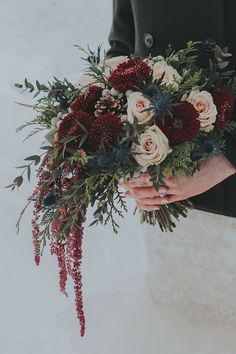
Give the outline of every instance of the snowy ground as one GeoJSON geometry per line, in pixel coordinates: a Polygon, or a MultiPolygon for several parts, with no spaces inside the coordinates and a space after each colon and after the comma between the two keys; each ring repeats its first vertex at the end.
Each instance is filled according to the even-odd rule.
{"type": "Polygon", "coordinates": [[[32,117],[31,110],[15,105],[14,101],[27,102],[28,97],[20,94],[14,87],[14,82],[22,82],[26,76],[31,80],[37,79],[42,82],[55,76],[61,78],[65,76],[74,81],[80,77],[82,68],[78,50],[72,44],[79,44],[84,47],[88,44],[93,48],[103,41],[104,49],[108,47],[107,39],[112,19],[112,0],[7,0],[2,0],[0,7],[0,82],[1,134],[0,140],[1,162],[0,166],[1,218],[0,275],[1,286],[0,301],[0,354],[134,354],[211,354],[225,354],[224,350],[219,349],[214,338],[220,338],[220,334],[213,330],[202,337],[202,344],[213,342],[218,350],[210,351],[200,348],[201,327],[196,327],[196,331],[173,311],[152,303],[145,282],[145,276],[148,265],[143,234],[137,217],[132,215],[133,203],[129,201],[130,211],[125,220],[120,222],[121,228],[118,236],[113,234],[110,228],[96,227],[85,231],[83,266],[84,299],[87,324],[86,336],[81,340],[78,321],[75,314],[72,284],[68,286],[69,298],[65,298],[58,290],[58,276],[56,259],[50,256],[47,249],[39,268],[33,263],[33,249],[31,241],[31,208],[27,211],[22,223],[20,235],[16,236],[15,223],[19,213],[32,189],[32,185],[26,183],[19,193],[11,193],[2,187],[10,183],[17,171],[12,167],[22,164],[24,158],[39,151],[40,136],[23,144],[24,134],[15,134],[14,129],[32,117]],[[197,352],[189,350],[188,344],[196,340],[197,352]]]}

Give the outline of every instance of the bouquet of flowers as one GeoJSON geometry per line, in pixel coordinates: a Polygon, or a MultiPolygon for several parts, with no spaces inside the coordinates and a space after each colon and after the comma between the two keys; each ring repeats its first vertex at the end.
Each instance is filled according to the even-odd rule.
{"type": "MultiPolygon", "coordinates": [[[[41,146],[42,152],[25,158],[26,163],[20,167],[22,171],[8,188],[14,189],[21,186],[25,173],[30,181],[32,166],[37,166],[38,183],[23,210],[17,223],[18,231],[21,218],[27,206],[33,202],[33,239],[35,262],[39,264],[45,246],[49,241],[51,253],[58,258],[60,289],[67,297],[66,286],[68,274],[73,278],[77,314],[81,327],[81,337],[85,332],[85,320],[82,293],[82,279],[80,269],[82,253],[83,227],[89,205],[94,207],[94,219],[91,225],[99,223],[105,224],[111,223],[116,233],[119,226],[115,216],[123,216],[127,208],[124,194],[119,189],[119,181],[125,181],[144,172],[149,174],[154,187],[158,190],[159,186],[165,184],[165,178],[169,176],[185,176],[190,178],[200,167],[200,161],[206,161],[225,149],[225,134],[236,128],[236,123],[232,118],[235,100],[236,84],[234,72],[226,69],[230,55],[226,49],[221,50],[224,54],[223,58],[216,55],[214,60],[209,60],[209,68],[202,68],[197,65],[197,50],[201,42],[189,41],[183,49],[175,51],[170,48],[166,51],[166,56],[146,57],[118,57],[101,59],[101,46],[96,53],[85,49],[87,64],[86,73],[75,86],[66,79],[60,80],[54,77],[53,81],[42,85],[38,80],[34,85],[26,79],[23,84],[15,84],[18,88],[34,94],[35,103],[31,106],[36,113],[34,119],[18,128],[18,132],[27,126],[36,126],[28,136],[46,130],[45,141],[41,146]]],[[[140,210],[141,222],[159,225],[162,231],[172,230],[180,216],[186,217],[190,202],[186,200],[179,202],[167,204],[152,212],[140,210]]]]}

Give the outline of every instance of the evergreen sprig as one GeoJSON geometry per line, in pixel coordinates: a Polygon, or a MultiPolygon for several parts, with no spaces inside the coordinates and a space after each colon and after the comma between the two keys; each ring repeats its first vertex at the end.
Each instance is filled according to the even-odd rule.
{"type": "Polygon", "coordinates": [[[193,142],[186,142],[176,145],[172,148],[172,153],[168,155],[166,159],[163,162],[163,169],[166,175],[170,174],[170,171],[173,176],[178,176],[178,175],[182,176],[191,177],[193,172],[193,162],[191,156],[191,152],[194,146],[193,142]]]}
{"type": "Polygon", "coordinates": [[[195,64],[198,57],[197,52],[202,41],[198,41],[192,42],[194,41],[189,41],[186,43],[186,47],[177,51],[173,50],[166,58],[166,62],[170,65],[171,65],[177,70],[181,72],[183,68],[187,69],[191,69],[195,64]]]}

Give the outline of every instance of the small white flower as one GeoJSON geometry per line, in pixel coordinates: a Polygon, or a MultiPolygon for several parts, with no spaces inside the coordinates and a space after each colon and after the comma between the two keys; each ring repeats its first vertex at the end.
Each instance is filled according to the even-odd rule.
{"type": "Polygon", "coordinates": [[[130,95],[131,94],[133,93],[133,90],[127,90],[125,93],[126,97],[128,98],[130,95]]]}
{"type": "Polygon", "coordinates": [[[58,120],[57,124],[56,122],[56,127],[59,128],[61,123],[62,123],[62,120],[58,120]]]}
{"type": "Polygon", "coordinates": [[[51,120],[51,123],[52,127],[55,127],[57,123],[60,119],[58,116],[57,117],[53,117],[51,120]]]}
{"type": "Polygon", "coordinates": [[[111,92],[109,89],[104,89],[102,92],[102,96],[105,96],[103,97],[108,96],[112,93],[111,92]]]}
{"type": "Polygon", "coordinates": [[[61,113],[60,111],[57,115],[58,118],[61,119],[63,115],[62,111],[61,113]]]}
{"type": "Polygon", "coordinates": [[[118,91],[113,88],[112,88],[110,92],[112,96],[118,96],[119,92],[120,91],[118,91]]]}
{"type": "Polygon", "coordinates": [[[122,122],[127,122],[128,120],[128,116],[126,115],[122,115],[121,118],[120,118],[122,122]]]}

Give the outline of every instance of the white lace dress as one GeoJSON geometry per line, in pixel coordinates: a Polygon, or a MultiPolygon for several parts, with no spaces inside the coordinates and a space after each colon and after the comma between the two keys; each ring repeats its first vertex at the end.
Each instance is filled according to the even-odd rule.
{"type": "Polygon", "coordinates": [[[193,347],[191,353],[181,353],[183,354],[204,353],[225,354],[236,354],[236,237],[236,218],[211,213],[194,209],[189,211],[188,218],[182,218],[173,232],[162,233],[157,226],[144,225],[149,264],[149,268],[146,278],[152,300],[156,303],[175,307],[186,320],[193,324],[199,323],[208,326],[208,330],[212,326],[221,326],[225,332],[228,327],[234,334],[226,340],[230,341],[234,343],[233,348],[222,351],[219,344],[218,351],[211,349],[210,342],[206,343],[208,350],[196,351],[193,347]]]}

